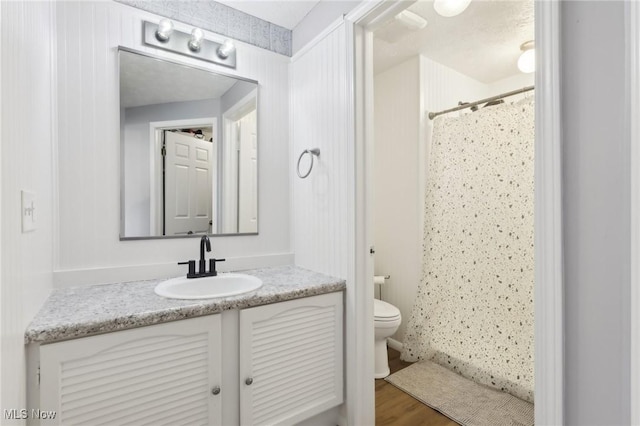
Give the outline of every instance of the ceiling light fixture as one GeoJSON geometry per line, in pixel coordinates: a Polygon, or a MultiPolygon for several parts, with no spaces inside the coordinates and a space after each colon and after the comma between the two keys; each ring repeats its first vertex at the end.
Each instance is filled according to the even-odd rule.
{"type": "Polygon", "coordinates": [[[524,43],[520,46],[522,53],[521,53],[517,63],[519,70],[524,73],[531,73],[535,71],[535,50],[534,41],[532,40],[524,43]]]}
{"type": "Polygon", "coordinates": [[[159,22],[157,31],[155,33],[156,39],[161,42],[165,42],[168,41],[172,32],[174,27],[172,21],[168,19],[163,19],[159,22]]]}
{"type": "Polygon", "coordinates": [[[471,0],[434,0],[434,8],[436,12],[440,15],[444,17],[452,17],[461,14],[470,4],[471,0]]]}
{"type": "Polygon", "coordinates": [[[188,43],[188,46],[190,50],[194,52],[198,52],[200,50],[202,39],[203,41],[204,35],[204,31],[199,28],[194,28],[191,33],[191,37],[188,43]]]}
{"type": "Polygon", "coordinates": [[[173,29],[173,24],[168,20],[162,20],[158,24],[146,21],[143,21],[143,39],[145,45],[150,46],[205,61],[232,68],[236,68],[236,62],[237,52],[232,40],[227,40],[220,42],[206,39],[204,31],[199,28],[193,28],[191,33],[183,32],[177,29],[173,29]]]}

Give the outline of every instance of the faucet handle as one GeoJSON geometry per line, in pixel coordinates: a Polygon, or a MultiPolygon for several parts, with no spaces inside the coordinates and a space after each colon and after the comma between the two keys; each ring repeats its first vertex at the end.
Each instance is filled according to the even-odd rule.
{"type": "Polygon", "coordinates": [[[188,261],[182,262],[178,262],[178,265],[188,265],[188,271],[187,278],[193,278],[196,276],[195,269],[195,260],[190,260],[188,261]]]}
{"type": "Polygon", "coordinates": [[[216,262],[221,262],[227,260],[225,259],[218,259],[213,258],[209,259],[209,272],[206,274],[212,276],[217,276],[216,266],[216,262]]]}

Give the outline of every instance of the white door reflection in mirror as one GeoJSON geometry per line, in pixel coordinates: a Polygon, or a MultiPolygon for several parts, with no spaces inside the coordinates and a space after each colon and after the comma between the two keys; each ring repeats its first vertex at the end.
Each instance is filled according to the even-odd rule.
{"type": "Polygon", "coordinates": [[[213,146],[213,141],[197,138],[194,134],[169,131],[164,131],[165,151],[164,196],[164,235],[177,235],[206,234],[210,233],[210,223],[212,219],[212,205],[211,180],[215,172],[212,160],[213,146]]]}

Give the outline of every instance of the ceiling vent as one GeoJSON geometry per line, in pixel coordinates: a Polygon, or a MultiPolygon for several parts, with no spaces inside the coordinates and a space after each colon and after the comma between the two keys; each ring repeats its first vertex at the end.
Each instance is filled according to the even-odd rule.
{"type": "Polygon", "coordinates": [[[416,31],[423,29],[427,26],[427,20],[415,13],[407,10],[404,10],[398,14],[383,28],[375,33],[376,37],[390,43],[395,43],[410,33],[416,31]]]}

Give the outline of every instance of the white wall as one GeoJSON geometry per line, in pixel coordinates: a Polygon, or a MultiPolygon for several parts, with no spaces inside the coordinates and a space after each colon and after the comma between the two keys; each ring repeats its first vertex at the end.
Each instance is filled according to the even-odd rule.
{"type": "MultiPolygon", "coordinates": [[[[354,200],[352,171],[354,162],[354,148],[349,142],[349,91],[347,87],[347,37],[344,23],[309,48],[292,59],[290,70],[290,91],[291,95],[290,116],[291,151],[290,163],[295,167],[300,153],[306,149],[320,148],[320,156],[314,160],[313,170],[305,180],[297,176],[295,169],[290,171],[292,195],[293,239],[296,266],[342,278],[348,282],[345,302],[346,334],[354,327],[352,314],[355,295],[352,264],[354,259],[353,234],[353,216],[348,214],[354,200]]],[[[329,424],[345,424],[339,420],[340,411],[349,405],[351,411],[345,414],[353,419],[357,401],[373,401],[373,386],[370,395],[356,395],[350,390],[356,387],[354,381],[347,380],[346,387],[345,404],[329,411],[326,418],[332,420],[329,424]]],[[[356,369],[353,362],[362,362],[356,357],[363,350],[352,340],[346,342],[345,368],[347,377],[356,369]]],[[[307,158],[301,162],[301,173],[307,172],[307,158]]]]}
{"type": "MultiPolygon", "coordinates": [[[[142,18],[157,22],[158,16],[113,2],[57,2],[59,133],[59,181],[58,188],[59,208],[56,219],[55,284],[60,286],[181,274],[183,270],[175,262],[195,258],[198,253],[198,242],[194,239],[119,241],[120,215],[120,172],[117,45],[259,81],[259,131],[259,203],[260,225],[258,236],[218,237],[213,240],[213,254],[229,259],[220,269],[231,269],[292,262],[289,231],[289,151],[287,122],[288,118],[288,57],[237,42],[238,66],[235,70],[143,46],[141,24],[142,18]]],[[[177,30],[191,31],[191,27],[175,21],[177,30]]],[[[215,40],[217,35],[207,33],[208,37],[215,40]]]]}
{"type": "Polygon", "coordinates": [[[430,111],[438,111],[456,106],[458,101],[473,101],[488,96],[487,86],[460,73],[422,56],[416,56],[375,76],[375,130],[374,214],[375,218],[375,274],[392,276],[382,287],[382,299],[398,307],[404,320],[394,338],[402,342],[407,322],[410,317],[422,271],[423,211],[425,187],[425,177],[430,136],[429,121],[425,114],[430,111]]]}
{"type": "Polygon", "coordinates": [[[420,140],[421,124],[420,57],[416,56],[376,76],[374,80],[375,99],[374,106],[375,117],[374,210],[374,239],[376,250],[374,268],[374,274],[392,276],[381,288],[381,298],[399,308],[403,319],[395,338],[401,341],[410,315],[420,277],[422,252],[420,234],[422,217],[419,196],[420,176],[424,167],[418,155],[425,142],[420,140]]]}
{"type": "Polygon", "coordinates": [[[0,147],[0,192],[2,196],[0,260],[0,348],[0,424],[13,424],[4,417],[4,409],[20,409],[26,407],[26,390],[24,330],[52,289],[52,197],[53,181],[52,165],[55,125],[51,118],[54,105],[54,4],[47,2],[12,1],[0,3],[0,64],[1,120],[0,147]],[[29,233],[21,234],[21,193],[23,189],[36,193],[36,207],[37,229],[29,233]]]}
{"type": "Polygon", "coordinates": [[[121,236],[133,237],[150,235],[150,160],[152,154],[150,144],[150,122],[178,120],[213,117],[218,118],[218,126],[217,133],[220,134],[220,99],[206,99],[201,100],[182,102],[175,102],[126,108],[121,118],[125,142],[121,148],[124,156],[124,232],[121,236]]]}
{"type": "Polygon", "coordinates": [[[319,2],[300,22],[292,31],[292,51],[293,56],[318,35],[326,28],[340,17],[347,14],[359,4],[361,0],[334,0],[328,1],[324,0],[319,2]]]}
{"type": "MultiPolygon", "coordinates": [[[[534,85],[535,81],[535,73],[519,73],[509,77],[508,77],[487,85],[488,89],[488,96],[492,96],[534,85]]],[[[510,101],[518,100],[520,95],[515,95],[515,97],[509,97],[510,101]]],[[[530,97],[534,92],[528,92],[530,97]]]]}
{"type": "MultiPolygon", "coordinates": [[[[341,25],[311,49],[293,58],[291,66],[291,155],[290,162],[295,168],[299,156],[305,149],[320,148],[320,157],[315,159],[313,169],[306,179],[299,179],[295,170],[291,170],[292,188],[295,265],[338,277],[347,278],[347,269],[350,256],[348,228],[348,204],[353,194],[349,193],[349,172],[353,165],[353,147],[348,146],[347,133],[348,92],[346,88],[346,59],[345,26],[341,25]]],[[[308,169],[308,157],[301,162],[302,174],[308,169]]]]}
{"type": "Polygon", "coordinates": [[[563,191],[565,336],[565,425],[630,425],[630,307],[630,176],[629,167],[630,147],[626,101],[627,81],[625,55],[625,18],[624,3],[617,1],[561,2],[561,91],[563,139],[563,191]]]}
{"type": "MultiPolygon", "coordinates": [[[[457,106],[459,101],[466,102],[472,102],[490,96],[488,86],[450,68],[444,66],[426,57],[422,57],[421,67],[422,91],[424,98],[424,109],[425,113],[439,111],[457,106]]],[[[463,113],[468,111],[470,110],[463,110],[463,113]]],[[[428,116],[423,118],[428,120],[428,116]]]]}

